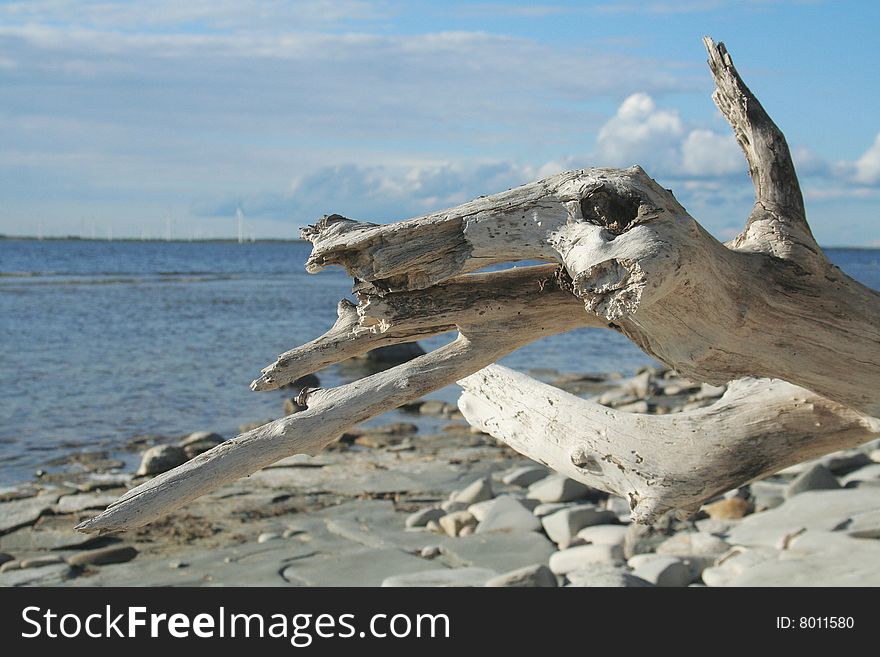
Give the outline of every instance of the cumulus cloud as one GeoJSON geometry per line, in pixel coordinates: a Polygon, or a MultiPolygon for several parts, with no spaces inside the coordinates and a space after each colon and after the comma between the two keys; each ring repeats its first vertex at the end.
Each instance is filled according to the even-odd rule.
{"type": "Polygon", "coordinates": [[[613,117],[599,130],[596,149],[597,161],[603,165],[626,166],[638,163],[661,176],[706,178],[727,176],[744,172],[745,164],[741,153],[732,135],[717,133],[707,129],[687,126],[676,110],[660,108],[649,94],[640,91],[625,99],[613,117]]]}

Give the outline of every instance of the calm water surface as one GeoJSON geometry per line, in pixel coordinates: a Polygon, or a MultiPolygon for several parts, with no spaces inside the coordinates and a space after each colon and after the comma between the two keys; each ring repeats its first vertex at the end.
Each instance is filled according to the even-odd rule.
{"type": "MultiPolygon", "coordinates": [[[[50,459],[83,448],[105,449],[115,453],[131,436],[147,433],[174,435],[207,428],[232,437],[241,423],[279,416],[285,392],[252,393],[247,385],[280,352],[316,337],[332,325],[337,301],[350,292],[350,279],[338,268],[310,277],[303,268],[311,246],[304,243],[193,243],[0,240],[0,377],[3,391],[0,406],[0,485],[26,480],[50,459]]],[[[611,331],[582,330],[545,339],[508,356],[502,363],[521,370],[552,369],[567,372],[596,371],[631,371],[651,361],[625,339],[611,331]]],[[[880,250],[828,250],[831,259],[853,277],[880,290],[880,250]]],[[[325,387],[340,384],[355,376],[350,368],[335,366],[319,374],[325,387]]],[[[452,401],[458,393],[454,387],[432,395],[452,401]]],[[[440,337],[425,344],[433,347],[445,341],[440,337]]]]}

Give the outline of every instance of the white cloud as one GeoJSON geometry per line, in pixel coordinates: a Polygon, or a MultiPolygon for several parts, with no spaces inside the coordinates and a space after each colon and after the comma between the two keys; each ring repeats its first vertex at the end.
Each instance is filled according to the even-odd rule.
{"type": "Polygon", "coordinates": [[[641,91],[626,98],[615,114],[598,132],[596,154],[597,164],[619,166],[640,164],[657,176],[705,178],[728,176],[746,171],[744,159],[732,135],[717,133],[706,129],[686,126],[676,110],[659,108],[650,95],[641,91]]]}
{"type": "Polygon", "coordinates": [[[880,184],[880,133],[878,133],[873,143],[865,152],[854,164],[854,178],[855,182],[867,185],[876,185],[880,184]]]}
{"type": "Polygon", "coordinates": [[[745,170],[744,157],[734,138],[729,135],[723,135],[704,129],[694,129],[688,133],[682,144],[682,169],[685,174],[696,176],[727,176],[733,174],[742,174],[745,170]]]}

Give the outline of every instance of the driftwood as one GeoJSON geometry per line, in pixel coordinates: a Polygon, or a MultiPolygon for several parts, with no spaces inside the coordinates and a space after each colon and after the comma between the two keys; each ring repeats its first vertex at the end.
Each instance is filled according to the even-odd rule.
{"type": "Polygon", "coordinates": [[[251,385],[256,390],[270,389],[369,349],[458,329],[459,337],[449,345],[390,370],[332,390],[304,391],[306,410],[246,433],[135,489],[79,528],[84,531],[114,531],[144,524],[225,483],[294,453],[315,453],[350,426],[461,378],[466,391],[460,403],[467,419],[531,457],[590,484],[628,497],[636,519],[646,521],[668,509],[691,510],[711,495],[802,460],[870,439],[880,410],[880,294],[853,281],[828,261],[810,233],[796,176],[785,139],[737,73],[723,45],[705,39],[716,90],[713,96],[744,149],[757,200],[743,233],[726,245],[718,242],[694,221],[674,197],[639,168],[576,170],[423,217],[387,225],[361,223],[333,214],[302,232],[314,245],[306,268],[313,273],[329,265],[343,266],[355,279],[359,305],[341,302],[336,325],[319,339],[284,354],[251,385]],[[667,418],[621,413],[573,397],[496,365],[469,377],[516,348],[547,335],[585,326],[618,330],[651,355],[696,381],[721,383],[745,377],[760,378],[732,384],[726,396],[710,408],[667,418]],[[483,274],[472,273],[489,265],[533,258],[558,264],[483,274]]]}

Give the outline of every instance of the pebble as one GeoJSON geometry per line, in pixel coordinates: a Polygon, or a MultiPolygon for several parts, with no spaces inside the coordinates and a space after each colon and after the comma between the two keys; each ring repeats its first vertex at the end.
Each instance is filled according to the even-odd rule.
{"type": "Polygon", "coordinates": [[[733,545],[754,546],[776,546],[781,538],[803,529],[809,530],[830,531],[846,527],[852,517],[863,512],[876,510],[880,504],[880,489],[861,489],[820,490],[805,492],[788,499],[783,505],[775,509],[748,516],[729,530],[726,540],[733,545]]]}
{"type": "Polygon", "coordinates": [[[658,545],[656,549],[657,554],[673,556],[692,556],[709,557],[721,555],[729,549],[730,545],[719,537],[707,533],[694,532],[690,533],[679,533],[668,538],[658,545]]]}
{"type": "Polygon", "coordinates": [[[423,558],[427,559],[431,559],[435,558],[440,555],[441,551],[439,546],[431,545],[433,546],[426,546],[421,549],[419,554],[423,558]]]}
{"type": "Polygon", "coordinates": [[[115,494],[83,493],[84,494],[66,495],[60,498],[57,505],[58,512],[63,513],[76,513],[84,510],[98,508],[104,508],[116,501],[119,496],[115,494]]]}
{"type": "Polygon", "coordinates": [[[51,510],[52,506],[59,498],[61,494],[47,493],[42,493],[36,496],[0,503],[0,534],[5,534],[19,527],[32,524],[44,513],[51,510]]]}
{"type": "Polygon", "coordinates": [[[703,506],[703,510],[713,519],[739,519],[744,517],[752,512],[754,508],[753,504],[747,500],[737,497],[725,499],[703,506]]]}
{"type": "Polygon", "coordinates": [[[262,532],[258,537],[257,542],[260,544],[275,540],[282,539],[281,534],[274,532],[262,532]]]}
{"type": "Polygon", "coordinates": [[[494,499],[491,499],[478,502],[467,507],[467,509],[480,523],[484,520],[488,513],[490,508],[492,507],[496,500],[494,499]]]}
{"type": "MultiPolygon", "coordinates": [[[[573,505],[569,503],[548,503],[544,504],[540,503],[532,509],[534,515],[539,518],[546,516],[573,505]]],[[[525,498],[528,502],[532,498],[525,498]]]]}
{"type": "Polygon", "coordinates": [[[122,546],[117,545],[108,547],[80,552],[68,558],[66,562],[72,566],[95,565],[103,565],[121,563],[130,561],[136,557],[138,553],[137,549],[132,546],[122,546]]]}
{"type": "Polygon", "coordinates": [[[32,558],[24,559],[19,562],[19,569],[37,568],[62,563],[65,561],[58,555],[44,555],[32,558]]]}
{"type": "Polygon", "coordinates": [[[198,431],[190,434],[184,438],[179,442],[179,447],[185,447],[196,443],[205,442],[211,442],[216,445],[222,443],[225,439],[220,435],[216,433],[208,431],[198,431]]]}
{"type": "Polygon", "coordinates": [[[854,482],[861,481],[875,480],[880,479],[880,464],[875,464],[874,463],[862,467],[842,477],[841,482],[844,485],[850,485],[854,482]]]}
{"type": "Polygon", "coordinates": [[[850,519],[846,526],[841,529],[849,536],[854,538],[873,539],[880,539],[880,509],[875,510],[853,515],[850,519]]]}
{"type": "Polygon", "coordinates": [[[595,494],[595,490],[583,484],[562,475],[551,475],[533,484],[528,488],[527,497],[538,500],[543,503],[566,502],[586,498],[595,494]]]}
{"type": "Polygon", "coordinates": [[[508,485],[526,488],[540,480],[546,478],[550,472],[546,467],[539,465],[530,465],[516,468],[506,474],[502,478],[502,482],[508,485]]]}
{"type": "Polygon", "coordinates": [[[563,575],[583,568],[586,564],[597,563],[623,564],[623,552],[619,546],[599,545],[581,545],[556,552],[550,556],[549,565],[552,572],[559,575],[563,575]]]}
{"type": "Polygon", "coordinates": [[[613,525],[601,524],[583,528],[577,532],[576,537],[583,540],[587,543],[593,544],[610,545],[618,545],[622,548],[628,528],[624,525],[613,525]]]}
{"type": "Polygon", "coordinates": [[[21,562],[17,560],[10,560],[0,565],[0,573],[3,573],[21,569],[21,562]]]}
{"type": "Polygon", "coordinates": [[[809,490],[838,489],[842,487],[830,470],[821,464],[816,464],[796,477],[789,485],[786,489],[785,494],[787,498],[809,490]]]}
{"type": "Polygon", "coordinates": [[[507,572],[491,579],[486,582],[485,587],[557,587],[558,585],[556,577],[553,573],[546,565],[540,564],[535,564],[507,572]]]}
{"type": "Polygon", "coordinates": [[[623,404],[616,406],[617,410],[624,412],[640,414],[645,414],[649,412],[650,408],[648,403],[642,399],[631,403],[623,404]]]}
{"type": "Polygon", "coordinates": [[[488,510],[485,516],[476,529],[476,533],[495,532],[526,531],[541,531],[542,522],[537,518],[514,497],[504,495],[495,499],[488,510]]]}
{"type": "Polygon", "coordinates": [[[715,566],[704,570],[702,574],[702,579],[707,586],[726,586],[739,576],[744,574],[753,568],[767,561],[776,562],[779,554],[778,550],[768,547],[762,547],[748,548],[737,546],[718,559],[715,566]]]}
{"type": "Polygon", "coordinates": [[[490,499],[494,496],[490,477],[484,477],[473,482],[464,488],[453,493],[450,498],[450,501],[457,502],[461,502],[469,506],[475,503],[490,499]]]}
{"type": "Polygon", "coordinates": [[[451,565],[459,567],[479,567],[491,569],[499,573],[503,573],[537,563],[547,563],[550,557],[555,551],[555,547],[542,533],[534,532],[513,531],[480,533],[470,536],[442,539],[440,543],[445,560],[451,565]]]}
{"type": "Polygon", "coordinates": [[[678,558],[663,556],[657,556],[646,561],[633,570],[633,575],[643,579],[658,587],[684,587],[691,583],[693,576],[690,568],[678,558]]]}
{"type": "Polygon", "coordinates": [[[730,519],[724,520],[708,518],[704,518],[694,522],[698,531],[709,534],[718,535],[725,535],[741,521],[734,519],[730,519]]]}
{"type": "Polygon", "coordinates": [[[456,511],[438,518],[439,525],[446,534],[452,537],[459,536],[463,528],[468,526],[472,527],[477,524],[476,518],[467,511],[456,511]]]}
{"type": "Polygon", "coordinates": [[[467,510],[469,505],[465,502],[450,500],[446,500],[440,504],[440,509],[445,513],[451,513],[453,512],[467,510]]]}
{"type": "Polygon", "coordinates": [[[598,587],[607,588],[612,587],[616,588],[627,587],[652,587],[651,583],[628,572],[625,568],[611,564],[593,563],[566,574],[567,587],[598,587]]]}
{"type": "Polygon", "coordinates": [[[610,495],[605,503],[605,508],[610,511],[614,512],[620,519],[629,519],[631,512],[629,502],[623,498],[615,495],[610,495]]]}
{"type": "Polygon", "coordinates": [[[382,581],[381,587],[476,587],[483,586],[487,582],[498,575],[495,571],[483,568],[471,567],[467,568],[447,569],[432,570],[389,577],[382,581]]]}
{"type": "Polygon", "coordinates": [[[617,520],[616,515],[612,512],[600,509],[592,505],[579,505],[560,510],[541,519],[545,531],[550,539],[558,544],[570,543],[577,533],[585,527],[604,524],[611,524],[617,520]]]}
{"type": "Polygon", "coordinates": [[[173,445],[159,445],[148,449],[144,452],[140,466],[137,471],[138,476],[154,475],[162,473],[172,469],[184,463],[187,459],[185,451],[183,448],[173,445]]]}
{"type": "Polygon", "coordinates": [[[415,528],[424,527],[431,521],[438,521],[442,516],[446,515],[446,511],[439,508],[429,507],[428,508],[422,509],[411,514],[406,519],[405,526],[409,528],[415,528]]]}
{"type": "Polygon", "coordinates": [[[425,526],[427,530],[434,533],[445,534],[445,530],[441,527],[437,520],[430,520],[425,526]]]}

